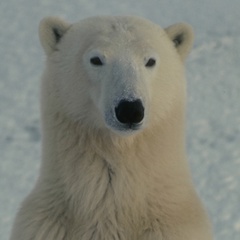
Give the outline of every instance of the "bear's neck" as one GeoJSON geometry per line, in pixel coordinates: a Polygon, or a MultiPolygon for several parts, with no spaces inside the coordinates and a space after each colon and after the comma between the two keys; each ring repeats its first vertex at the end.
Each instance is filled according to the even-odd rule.
{"type": "MultiPolygon", "coordinates": [[[[59,113],[51,114],[44,112],[43,125],[43,159],[39,182],[43,186],[48,186],[44,193],[51,196],[47,189],[60,189],[64,196],[61,202],[68,202],[69,212],[73,218],[81,216],[82,221],[95,214],[99,202],[101,202],[102,209],[108,208],[113,216],[117,208],[121,214],[124,209],[128,214],[133,219],[140,219],[147,214],[145,206],[149,195],[158,190],[152,188],[158,183],[159,192],[164,191],[168,191],[170,195],[176,185],[180,185],[179,182],[184,181],[183,187],[189,181],[188,167],[185,160],[185,156],[183,114],[178,117],[170,117],[168,121],[162,122],[155,126],[144,130],[131,136],[119,136],[106,129],[97,130],[83,124],[70,121],[69,118],[59,113]],[[116,197],[105,197],[110,194],[116,197]],[[133,209],[131,202],[136,203],[133,209]],[[165,186],[167,178],[168,190],[165,186]]],[[[67,207],[63,204],[62,208],[67,207]]]]}
{"type": "Polygon", "coordinates": [[[112,161],[117,161],[117,158],[126,153],[138,154],[147,147],[146,153],[150,151],[153,155],[155,151],[159,154],[159,159],[168,157],[173,151],[177,151],[179,154],[184,153],[185,149],[184,118],[184,114],[180,110],[178,115],[170,116],[164,121],[159,121],[159,123],[153,127],[147,128],[131,135],[121,136],[112,132],[108,129],[96,129],[87,124],[84,124],[70,120],[68,116],[58,113],[53,114],[43,119],[43,142],[44,154],[46,151],[46,158],[50,152],[51,153],[51,158],[58,160],[67,154],[73,147],[75,151],[90,151],[95,153],[95,154],[113,158],[112,161]]]}
{"type": "Polygon", "coordinates": [[[130,136],[120,136],[107,129],[95,129],[88,125],[71,121],[68,117],[58,113],[52,114],[44,113],[43,124],[43,166],[50,171],[53,165],[56,171],[56,165],[59,164],[59,169],[66,165],[67,168],[71,157],[77,162],[81,163],[83,157],[89,154],[88,158],[90,157],[102,159],[112,168],[116,168],[124,164],[128,165],[132,162],[148,162],[147,164],[152,165],[167,161],[171,163],[167,165],[181,166],[185,160],[185,147],[184,124],[184,109],[177,106],[178,115],[174,109],[174,116],[170,116],[166,121],[161,121],[156,125],[148,128],[130,136]]]}

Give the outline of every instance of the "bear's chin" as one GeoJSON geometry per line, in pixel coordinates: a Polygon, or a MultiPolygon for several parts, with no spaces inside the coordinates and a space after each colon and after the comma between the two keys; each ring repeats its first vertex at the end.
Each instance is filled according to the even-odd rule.
{"type": "Polygon", "coordinates": [[[134,135],[138,133],[144,129],[144,128],[143,124],[136,124],[132,125],[118,124],[120,125],[111,126],[107,125],[107,128],[112,132],[117,135],[122,136],[129,136],[134,135]]]}

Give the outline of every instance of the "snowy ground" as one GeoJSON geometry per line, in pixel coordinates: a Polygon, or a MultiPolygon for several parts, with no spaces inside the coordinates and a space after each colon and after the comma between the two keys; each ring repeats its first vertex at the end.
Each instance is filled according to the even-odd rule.
{"type": "Polygon", "coordinates": [[[66,18],[71,21],[76,21],[85,17],[93,15],[111,14],[124,15],[134,14],[148,18],[164,27],[176,22],[185,21],[193,25],[196,33],[196,39],[194,49],[187,63],[188,87],[189,96],[188,101],[188,126],[187,130],[188,154],[196,187],[208,210],[212,221],[215,235],[217,240],[240,240],[240,92],[240,0],[203,0],[199,1],[191,0],[170,0],[166,1],[154,0],[138,0],[133,1],[125,0],[118,1],[96,0],[61,0],[57,1],[43,0],[0,0],[0,55],[2,59],[0,66],[0,198],[0,226],[1,240],[8,240],[13,220],[20,203],[33,186],[37,176],[40,162],[39,102],[39,80],[43,67],[44,57],[38,41],[37,30],[40,19],[48,15],[58,15],[66,18]]]}

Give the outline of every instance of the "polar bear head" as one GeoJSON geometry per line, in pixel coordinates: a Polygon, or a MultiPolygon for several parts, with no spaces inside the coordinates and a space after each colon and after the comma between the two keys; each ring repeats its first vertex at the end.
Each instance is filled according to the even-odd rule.
{"type": "Polygon", "coordinates": [[[183,102],[185,93],[184,68],[184,61],[192,46],[193,36],[191,29],[187,24],[176,24],[164,29],[149,21],[138,17],[129,16],[119,17],[96,17],[88,18],[77,23],[71,24],[59,18],[51,17],[42,20],[39,29],[40,40],[47,56],[47,68],[44,76],[46,88],[49,95],[54,96],[54,111],[60,111],[73,120],[90,125],[95,128],[105,128],[121,134],[132,133],[158,123],[163,119],[167,119],[168,114],[178,102],[183,102]]]}

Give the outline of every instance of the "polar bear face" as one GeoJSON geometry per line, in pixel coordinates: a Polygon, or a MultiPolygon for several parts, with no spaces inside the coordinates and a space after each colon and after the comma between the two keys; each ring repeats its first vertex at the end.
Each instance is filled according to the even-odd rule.
{"type": "Polygon", "coordinates": [[[51,83],[52,90],[56,97],[57,105],[60,109],[75,121],[80,121],[96,128],[107,128],[120,134],[133,133],[145,128],[162,118],[169,112],[176,101],[181,100],[184,96],[184,85],[183,62],[192,45],[192,35],[191,28],[185,24],[176,24],[164,30],[147,20],[136,17],[98,17],[86,19],[74,24],[70,24],[58,18],[49,17],[40,23],[40,39],[43,47],[48,57],[47,70],[45,75],[51,83]]]}

